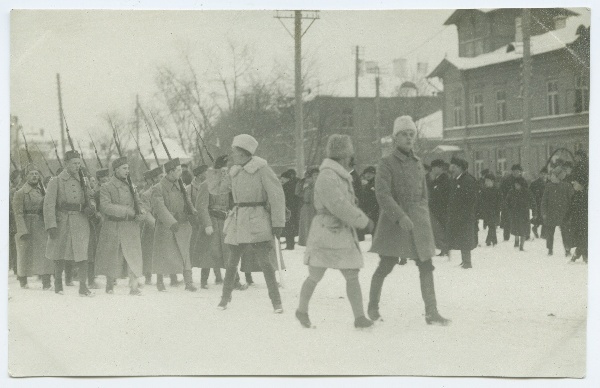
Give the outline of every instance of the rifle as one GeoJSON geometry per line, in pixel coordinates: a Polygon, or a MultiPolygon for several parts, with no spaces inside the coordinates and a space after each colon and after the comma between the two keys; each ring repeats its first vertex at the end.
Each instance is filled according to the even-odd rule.
{"type": "Polygon", "coordinates": [[[56,144],[51,135],[50,135],[54,148],[56,157],[59,164],[61,168],[64,168],[60,158],[58,154],[57,148],[56,144]]]}
{"type": "Polygon", "coordinates": [[[47,160],[44,155],[41,151],[37,145],[38,144],[35,144],[38,151],[42,157],[48,169],[52,176],[55,176],[56,174],[51,168],[48,161],[47,160]]]}
{"type": "Polygon", "coordinates": [[[150,168],[143,154],[139,145],[139,143],[137,140],[130,131],[130,134],[132,138],[133,138],[135,142],[140,155],[143,162],[147,170],[150,170],[150,168]]]}
{"type": "Polygon", "coordinates": [[[80,149],[79,151],[80,151],[81,158],[84,164],[87,171],[90,172],[90,170],[85,159],[84,155],[82,151],[82,148],[78,140],[78,145],[80,149]]]}
{"type": "MultiPolygon", "coordinates": [[[[90,200],[88,188],[89,186],[87,180],[84,175],[81,166],[80,166],[78,170],[78,174],[81,188],[83,193],[84,199],[84,208],[88,208],[92,209],[93,213],[95,213],[95,207],[90,200]]],[[[76,152],[73,141],[71,137],[70,132],[66,118],[63,112],[63,117],[65,124],[66,132],[69,144],[70,144],[71,150],[76,152]]]]}
{"type": "MultiPolygon", "coordinates": [[[[156,153],[155,149],[153,145],[152,135],[146,121],[144,121],[147,131],[149,135],[150,143],[153,155],[157,164],[157,166],[160,166],[159,160],[156,153]]],[[[145,113],[144,116],[145,118],[145,113]]]]}
{"type": "MultiPolygon", "coordinates": [[[[138,197],[137,192],[132,182],[131,178],[128,173],[126,177],[126,182],[133,199],[135,216],[141,215],[141,209],[138,197]]],[[[119,157],[123,157],[120,140],[119,141],[115,126],[113,126],[112,121],[109,116],[109,122],[112,128],[113,132],[113,136],[119,157]]]]}
{"type": "Polygon", "coordinates": [[[91,136],[88,131],[88,134],[92,143],[94,149],[95,155],[97,159],[97,162],[101,170],[102,168],[103,170],[103,165],[99,156],[97,149],[93,140],[91,136]]]}
{"type": "MultiPolygon", "coordinates": [[[[197,135],[197,139],[199,138],[201,141],[204,148],[212,163],[214,163],[214,159],[212,155],[209,151],[204,140],[203,139],[200,133],[193,122],[192,123],[194,128],[197,135]]],[[[201,155],[202,155],[201,149],[200,151],[201,155]]]]}
{"type": "MultiPolygon", "coordinates": [[[[24,141],[25,148],[28,160],[29,163],[34,164],[33,159],[29,151],[28,146],[28,145],[24,132],[21,132],[23,137],[24,141]]],[[[38,183],[41,192],[44,197],[46,193],[46,191],[43,182],[44,177],[40,170],[41,179],[38,183]]]]}
{"type": "MultiPolygon", "coordinates": [[[[181,177],[178,180],[180,190],[183,196],[186,209],[190,214],[195,215],[197,214],[197,211],[193,205],[190,198],[186,188],[181,177]]],[[[160,129],[151,111],[150,112],[159,134],[159,138],[166,153],[169,160],[172,160],[171,154],[170,154],[162,136],[160,129]]]]}

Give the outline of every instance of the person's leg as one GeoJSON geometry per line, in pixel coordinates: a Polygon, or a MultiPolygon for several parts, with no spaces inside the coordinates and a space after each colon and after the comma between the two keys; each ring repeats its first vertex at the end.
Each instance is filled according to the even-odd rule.
{"type": "Polygon", "coordinates": [[[297,310],[302,313],[308,313],[308,308],[310,300],[315,289],[317,285],[321,280],[326,272],[326,268],[317,267],[309,266],[308,268],[309,274],[302,285],[300,295],[299,305],[297,310]]]}
{"type": "Polygon", "coordinates": [[[98,286],[95,281],[96,276],[95,275],[95,263],[93,262],[88,262],[88,267],[87,274],[88,280],[87,278],[88,283],[88,287],[92,289],[96,289],[99,287],[98,286]]]}
{"type": "Polygon", "coordinates": [[[256,244],[256,250],[259,256],[259,264],[262,270],[267,286],[270,299],[277,313],[282,313],[281,298],[278,285],[275,274],[275,270],[269,258],[269,254],[272,248],[272,243],[269,241],[256,244]]]}
{"type": "Polygon", "coordinates": [[[164,278],[163,274],[157,274],[157,283],[156,283],[158,291],[162,292],[166,292],[166,288],[164,282],[164,278]]]}
{"type": "Polygon", "coordinates": [[[185,290],[192,292],[198,291],[197,290],[193,283],[192,270],[191,268],[189,269],[184,269],[183,271],[183,275],[185,286],[185,290]]]}
{"type": "Polygon", "coordinates": [[[201,288],[206,289],[208,288],[208,280],[210,272],[210,268],[202,268],[201,271],[201,288]]]}
{"type": "Polygon", "coordinates": [[[446,325],[450,323],[450,320],[445,318],[440,315],[437,309],[437,304],[435,292],[433,273],[434,267],[431,260],[422,261],[420,260],[415,260],[419,270],[420,284],[421,292],[425,307],[426,317],[426,323],[431,324],[446,325]]]}
{"type": "Polygon", "coordinates": [[[18,276],[18,278],[21,288],[28,288],[28,281],[27,276],[18,276]]]}
{"type": "Polygon", "coordinates": [[[555,230],[556,226],[545,226],[545,231],[546,245],[548,250],[548,254],[551,255],[553,254],[553,247],[555,230]]]}
{"type": "Polygon", "coordinates": [[[364,311],[362,293],[359,281],[359,269],[342,269],[341,272],[344,277],[346,281],[346,288],[347,296],[353,311],[354,318],[357,319],[360,317],[364,317],[364,311]]]}
{"type": "Polygon", "coordinates": [[[491,235],[491,241],[493,245],[497,245],[498,244],[497,235],[497,228],[496,224],[490,224],[489,227],[491,235]]]}
{"type": "Polygon", "coordinates": [[[54,261],[55,269],[55,292],[61,294],[63,293],[63,287],[62,274],[65,269],[65,261],[63,260],[56,260],[54,261]]]}
{"type": "Polygon", "coordinates": [[[472,268],[471,257],[471,250],[461,250],[462,266],[462,268],[467,269],[472,268]]]}
{"type": "Polygon", "coordinates": [[[139,284],[137,276],[134,274],[129,265],[128,266],[128,274],[130,291],[130,295],[134,295],[137,296],[141,295],[141,293],[139,289],[139,284]]]}
{"type": "Polygon", "coordinates": [[[221,268],[215,267],[213,269],[215,276],[215,283],[217,284],[221,284],[223,281],[221,270],[221,268]]]}
{"type": "Polygon", "coordinates": [[[43,290],[47,290],[51,288],[51,275],[49,274],[45,274],[41,276],[43,288],[43,290]]]}
{"type": "Polygon", "coordinates": [[[108,294],[114,294],[114,287],[116,278],[108,276],[106,276],[106,281],[105,292],[108,294]]]}
{"type": "Polygon", "coordinates": [[[569,229],[566,225],[561,225],[560,228],[561,236],[563,243],[563,244],[565,251],[565,256],[568,256],[567,257],[571,255],[571,237],[569,229]]]}
{"type": "Polygon", "coordinates": [[[242,255],[246,248],[246,245],[228,245],[229,256],[229,260],[227,260],[227,266],[224,281],[222,294],[221,301],[219,305],[223,309],[227,307],[227,305],[231,299],[232,292],[234,287],[234,284],[237,273],[237,268],[240,261],[242,255]]]}
{"type": "Polygon", "coordinates": [[[80,296],[93,296],[93,294],[87,287],[87,272],[88,264],[87,260],[83,260],[83,261],[76,263],[78,275],[79,285],[79,292],[80,296]]]}
{"type": "Polygon", "coordinates": [[[252,276],[252,272],[245,272],[245,276],[246,284],[250,285],[253,284],[254,284],[252,276]]]}
{"type": "Polygon", "coordinates": [[[524,251],[524,244],[526,240],[526,236],[521,236],[520,240],[520,244],[519,249],[520,251],[524,251]]]}
{"type": "Polygon", "coordinates": [[[179,279],[178,278],[177,274],[170,274],[170,286],[175,287],[175,286],[179,286],[181,283],[179,279]]]}
{"type": "Polygon", "coordinates": [[[151,285],[152,283],[152,274],[150,273],[146,273],[145,275],[144,273],[145,280],[145,284],[147,285],[151,285]]]}
{"type": "Polygon", "coordinates": [[[519,236],[515,235],[515,240],[514,245],[515,249],[517,247],[519,247],[519,236]]]}
{"type": "Polygon", "coordinates": [[[380,256],[380,262],[372,277],[369,296],[368,313],[369,317],[374,320],[380,319],[379,310],[379,305],[382,288],[386,276],[391,272],[398,261],[398,257],[380,256]]]}
{"type": "Polygon", "coordinates": [[[68,286],[73,286],[72,277],[73,279],[73,264],[74,262],[70,260],[66,260],[65,262],[64,260],[65,283],[68,286]]]}

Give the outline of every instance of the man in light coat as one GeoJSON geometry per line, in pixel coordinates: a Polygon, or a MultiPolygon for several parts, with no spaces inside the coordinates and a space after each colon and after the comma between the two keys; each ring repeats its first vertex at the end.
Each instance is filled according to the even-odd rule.
{"type": "Polygon", "coordinates": [[[152,191],[152,207],[156,220],[153,249],[152,268],[157,275],[157,289],[162,292],[166,291],[163,279],[163,275],[183,273],[186,290],[193,292],[197,290],[192,281],[192,270],[189,251],[192,232],[190,220],[193,216],[185,206],[185,194],[181,190],[178,182],[182,172],[179,159],[175,158],[164,164],[165,175],[152,191]]]}
{"type": "Polygon", "coordinates": [[[225,234],[225,243],[229,247],[230,255],[228,260],[221,301],[218,306],[224,310],[231,299],[238,264],[242,255],[252,245],[257,255],[267,285],[271,301],[275,312],[279,314],[283,312],[279,291],[275,276],[275,270],[269,259],[269,252],[272,248],[274,237],[279,238],[285,225],[285,200],[282,186],[277,176],[264,159],[254,156],[258,143],[251,135],[243,134],[235,137],[232,144],[232,158],[234,166],[230,170],[231,181],[234,206],[227,218],[224,228],[225,234]]]}
{"type": "Polygon", "coordinates": [[[372,278],[368,311],[369,317],[374,320],[380,319],[379,306],[381,292],[385,277],[390,273],[400,258],[409,258],[414,260],[419,270],[422,296],[425,306],[427,324],[447,325],[451,321],[438,314],[434,285],[432,257],[435,253],[435,246],[429,213],[426,174],[422,162],[414,153],[413,149],[416,133],[416,127],[411,117],[403,115],[394,121],[393,134],[395,148],[392,154],[381,159],[375,181],[377,198],[380,208],[379,222],[373,240],[371,251],[380,254],[380,263],[372,278]]]}
{"type": "Polygon", "coordinates": [[[152,260],[153,248],[155,225],[156,221],[152,211],[151,199],[153,187],[159,182],[163,175],[163,169],[161,165],[144,173],[144,178],[146,182],[146,189],[141,193],[140,198],[141,207],[145,210],[146,216],[141,226],[142,230],[141,231],[143,271],[146,285],[150,285],[152,276],[152,260]]]}
{"type": "Polygon", "coordinates": [[[141,295],[137,278],[142,276],[142,257],[140,223],[145,215],[139,203],[137,192],[132,192],[127,180],[130,172],[127,157],[121,157],[112,162],[114,174],[107,183],[102,185],[100,191],[100,211],[104,218],[103,224],[99,235],[96,256],[96,265],[97,273],[106,276],[106,293],[113,294],[114,281],[120,277],[125,263],[126,263],[129,277],[130,295],[141,295]]]}
{"type": "Polygon", "coordinates": [[[55,293],[63,294],[62,272],[65,268],[65,261],[73,262],[77,265],[79,282],[79,296],[91,296],[95,295],[86,286],[87,275],[87,259],[90,230],[88,217],[93,216],[95,212],[95,206],[90,199],[85,182],[80,183],[79,170],[81,166],[80,154],[76,151],[72,150],[66,152],[64,157],[65,169],[56,177],[49,182],[44,201],[44,217],[45,227],[49,235],[46,248],[46,257],[55,262],[55,293]]]}
{"type": "Polygon", "coordinates": [[[51,274],[55,271],[53,262],[45,258],[45,249],[47,237],[43,219],[43,204],[44,196],[41,186],[41,175],[37,166],[31,164],[27,167],[26,182],[20,189],[16,191],[12,200],[12,206],[14,213],[16,228],[17,272],[21,287],[28,288],[27,277],[40,275],[42,277],[43,289],[47,290],[51,288],[51,274]]]}

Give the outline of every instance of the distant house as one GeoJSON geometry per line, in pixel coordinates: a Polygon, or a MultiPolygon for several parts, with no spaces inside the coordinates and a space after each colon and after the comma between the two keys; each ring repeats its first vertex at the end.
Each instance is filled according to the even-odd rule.
{"type": "MultiPolygon", "coordinates": [[[[483,169],[487,168],[500,174],[508,170],[512,164],[522,162],[522,55],[521,9],[465,9],[456,11],[446,20],[445,25],[456,25],[458,32],[459,57],[443,59],[427,77],[441,79],[443,83],[443,143],[461,150],[469,161],[471,172],[478,177],[483,169]]],[[[531,106],[532,151],[530,176],[535,175],[555,149],[563,147],[573,151],[580,149],[589,150],[589,136],[590,19],[588,10],[582,15],[564,8],[531,9],[531,49],[532,61],[531,106]]]]}

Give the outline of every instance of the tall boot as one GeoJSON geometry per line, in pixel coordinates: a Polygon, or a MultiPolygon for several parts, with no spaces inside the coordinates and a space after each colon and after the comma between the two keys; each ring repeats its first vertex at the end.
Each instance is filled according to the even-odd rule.
{"type": "Polygon", "coordinates": [[[115,278],[107,276],[106,279],[106,285],[105,292],[108,294],[114,294],[114,290],[115,278]]]}
{"type": "Polygon", "coordinates": [[[245,272],[245,274],[246,284],[250,285],[254,284],[252,276],[252,272],[245,272]]]}
{"type": "Polygon", "coordinates": [[[171,274],[170,277],[170,286],[175,287],[179,286],[181,283],[181,282],[178,278],[177,274],[171,274]]]}
{"type": "Polygon", "coordinates": [[[375,321],[381,319],[381,316],[379,312],[379,304],[383,285],[385,277],[378,276],[377,269],[372,278],[370,288],[369,296],[369,300],[367,312],[371,320],[375,321]]]}
{"type": "Polygon", "coordinates": [[[157,274],[157,281],[156,286],[157,284],[157,290],[160,292],[166,292],[166,288],[164,282],[164,278],[162,274],[157,274]]]}
{"type": "Polygon", "coordinates": [[[519,236],[515,236],[515,240],[514,245],[515,248],[519,247],[519,236]]]}
{"type": "Polygon", "coordinates": [[[51,275],[49,274],[45,274],[41,276],[42,280],[43,290],[49,290],[51,287],[51,275]]]}
{"type": "Polygon", "coordinates": [[[72,286],[74,285],[72,281],[73,277],[73,262],[71,261],[64,261],[65,284],[67,286],[72,286]]]}
{"type": "Polygon", "coordinates": [[[223,283],[223,279],[221,271],[221,268],[216,268],[212,269],[214,270],[216,281],[215,279],[215,284],[221,284],[223,283]]]}
{"type": "Polygon", "coordinates": [[[520,251],[524,251],[524,247],[525,239],[524,237],[521,237],[520,242],[519,249],[520,251]]]}
{"type": "Polygon", "coordinates": [[[100,288],[96,282],[95,279],[96,278],[95,273],[95,263],[93,262],[88,262],[88,268],[87,272],[88,282],[88,288],[93,289],[98,289],[100,288]]]}
{"type": "Polygon", "coordinates": [[[95,295],[88,289],[86,284],[87,280],[87,270],[88,264],[87,259],[78,263],[77,264],[77,268],[79,284],[79,296],[90,297],[95,295]]]}
{"type": "Polygon", "coordinates": [[[63,288],[62,274],[64,270],[65,266],[65,261],[63,260],[57,260],[54,262],[55,268],[55,293],[63,295],[62,294],[64,293],[63,288]]]}
{"type": "Polygon", "coordinates": [[[194,286],[192,276],[192,270],[185,270],[184,269],[183,274],[185,285],[185,290],[193,292],[197,291],[197,288],[194,286]]]}
{"type": "Polygon", "coordinates": [[[145,284],[147,285],[151,285],[152,283],[152,274],[148,273],[147,273],[143,276],[145,276],[145,284]]]}
{"type": "Polygon", "coordinates": [[[308,308],[310,300],[315,289],[318,284],[308,276],[301,287],[299,305],[297,310],[298,312],[308,314],[308,308]]]}
{"type": "Polygon", "coordinates": [[[420,272],[420,283],[422,296],[425,306],[426,317],[425,318],[427,324],[430,325],[432,324],[446,326],[452,321],[441,316],[438,312],[434,286],[433,271],[430,269],[425,268],[423,269],[419,268],[420,272]]]}
{"type": "Polygon", "coordinates": [[[28,285],[28,280],[26,276],[19,276],[18,278],[21,288],[29,288],[28,285]]]}
{"type": "Polygon", "coordinates": [[[204,289],[208,289],[208,280],[210,272],[210,268],[202,268],[201,271],[201,288],[204,289]]]}

